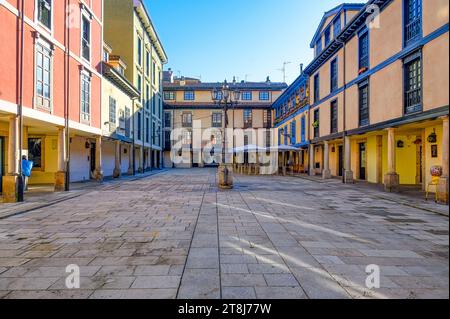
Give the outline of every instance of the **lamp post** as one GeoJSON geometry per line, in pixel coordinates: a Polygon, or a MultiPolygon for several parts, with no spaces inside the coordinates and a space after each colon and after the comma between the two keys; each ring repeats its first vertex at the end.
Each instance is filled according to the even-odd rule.
{"type": "Polygon", "coordinates": [[[224,189],[233,189],[233,183],[232,170],[229,164],[226,163],[226,130],[228,126],[228,108],[237,105],[241,94],[239,90],[230,88],[230,86],[225,79],[222,88],[216,88],[211,91],[211,96],[214,103],[220,106],[223,106],[223,120],[222,127],[223,125],[222,148],[222,162],[219,166],[218,171],[218,178],[219,188],[224,189]]]}

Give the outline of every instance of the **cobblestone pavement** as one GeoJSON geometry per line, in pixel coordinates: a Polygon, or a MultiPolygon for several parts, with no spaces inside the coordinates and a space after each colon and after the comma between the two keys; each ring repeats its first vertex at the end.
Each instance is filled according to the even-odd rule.
{"type": "Polygon", "coordinates": [[[298,298],[449,298],[448,218],[366,194],[354,186],[320,184],[313,181],[289,177],[235,177],[236,187],[231,191],[216,191],[214,169],[172,170],[140,180],[123,182],[93,190],[79,197],[60,202],[48,207],[0,220],[0,297],[8,298],[298,298]],[[81,271],[81,288],[73,290],[66,288],[66,265],[77,264],[81,271]],[[381,273],[381,289],[366,289],[366,265],[379,265],[381,273]]]}

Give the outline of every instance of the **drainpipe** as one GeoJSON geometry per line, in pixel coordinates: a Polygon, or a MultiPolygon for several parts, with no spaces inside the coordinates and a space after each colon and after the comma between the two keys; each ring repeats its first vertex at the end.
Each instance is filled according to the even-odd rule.
{"type": "MultiPolygon", "coordinates": [[[[346,128],[346,76],[346,46],[345,41],[338,40],[335,40],[343,45],[343,82],[344,80],[343,88],[344,86],[343,95],[343,134],[344,150],[344,154],[345,152],[345,139],[347,135],[346,128]]],[[[345,165],[343,165],[342,180],[343,183],[345,183],[345,165]]]]}
{"type": "Polygon", "coordinates": [[[70,29],[68,24],[70,20],[70,10],[68,10],[70,4],[70,0],[67,0],[66,3],[67,20],[65,29],[66,31],[66,37],[67,37],[65,53],[65,72],[66,90],[65,115],[65,145],[66,143],[65,152],[66,161],[65,168],[65,191],[70,191],[70,129],[69,125],[70,107],[70,62],[70,29]]]}
{"type": "Polygon", "coordinates": [[[25,1],[23,0],[21,2],[21,9],[20,14],[21,26],[20,43],[21,41],[20,50],[20,66],[19,99],[18,104],[17,115],[19,119],[19,149],[18,170],[19,174],[18,183],[18,202],[24,202],[24,185],[22,164],[23,142],[23,91],[24,93],[23,82],[24,70],[23,66],[24,60],[24,9],[25,1]]]}

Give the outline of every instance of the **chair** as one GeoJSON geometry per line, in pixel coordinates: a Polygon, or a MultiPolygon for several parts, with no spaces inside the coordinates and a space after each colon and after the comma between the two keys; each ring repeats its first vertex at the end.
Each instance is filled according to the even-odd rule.
{"type": "Polygon", "coordinates": [[[432,179],[430,183],[428,183],[426,190],[426,200],[428,201],[429,194],[430,190],[430,188],[434,187],[435,191],[435,201],[437,204],[438,200],[438,188],[440,177],[438,176],[432,176],[432,179]]]}

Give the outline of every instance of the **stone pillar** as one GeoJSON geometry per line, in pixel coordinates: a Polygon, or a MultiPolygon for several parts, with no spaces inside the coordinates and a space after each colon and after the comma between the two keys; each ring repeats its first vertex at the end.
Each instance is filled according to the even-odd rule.
{"type": "Polygon", "coordinates": [[[121,153],[121,143],[120,141],[116,141],[115,144],[115,167],[113,173],[113,177],[115,178],[119,178],[121,175],[121,163],[120,159],[121,153]]]}
{"type": "Polygon", "coordinates": [[[66,131],[64,127],[60,127],[58,130],[58,170],[55,174],[55,192],[60,192],[65,191],[66,177],[66,164],[67,160],[66,155],[67,155],[66,148],[66,131]]]}
{"type": "Polygon", "coordinates": [[[354,179],[352,170],[351,169],[351,140],[349,136],[345,136],[344,143],[344,151],[345,155],[344,156],[344,181],[347,185],[348,184],[354,183],[354,179]]]}
{"type": "Polygon", "coordinates": [[[9,122],[8,150],[8,164],[7,175],[2,177],[3,193],[3,202],[8,203],[13,203],[17,202],[18,198],[18,182],[19,174],[18,165],[19,161],[18,157],[19,155],[18,120],[16,116],[11,116],[9,122]]]}
{"type": "Polygon", "coordinates": [[[94,173],[94,178],[99,182],[103,181],[102,161],[102,138],[103,137],[100,136],[96,137],[95,152],[96,152],[95,157],[95,163],[96,169],[94,173]]]}
{"type": "Polygon", "coordinates": [[[397,191],[399,186],[399,176],[396,172],[396,155],[395,130],[396,129],[392,128],[387,129],[388,135],[388,163],[388,172],[384,178],[385,190],[390,192],[397,191]]]}
{"type": "Polygon", "coordinates": [[[315,176],[315,148],[313,144],[310,144],[309,147],[309,175],[311,176],[315,176]]]}
{"type": "Polygon", "coordinates": [[[134,162],[133,153],[133,147],[131,144],[128,149],[129,162],[128,175],[132,175],[133,173],[133,160],[134,162]]]}
{"type": "Polygon", "coordinates": [[[376,154],[376,159],[377,179],[377,184],[381,184],[383,182],[382,163],[382,156],[383,140],[383,136],[381,135],[377,135],[376,140],[377,145],[376,154]]]}
{"type": "Polygon", "coordinates": [[[439,181],[437,192],[439,202],[447,204],[449,203],[449,116],[442,117],[443,123],[442,149],[442,162],[443,174],[439,181]]]}
{"type": "Polygon", "coordinates": [[[329,143],[330,142],[326,141],[324,143],[324,168],[322,174],[322,178],[325,179],[329,179],[331,178],[331,174],[329,162],[329,143]]]}

